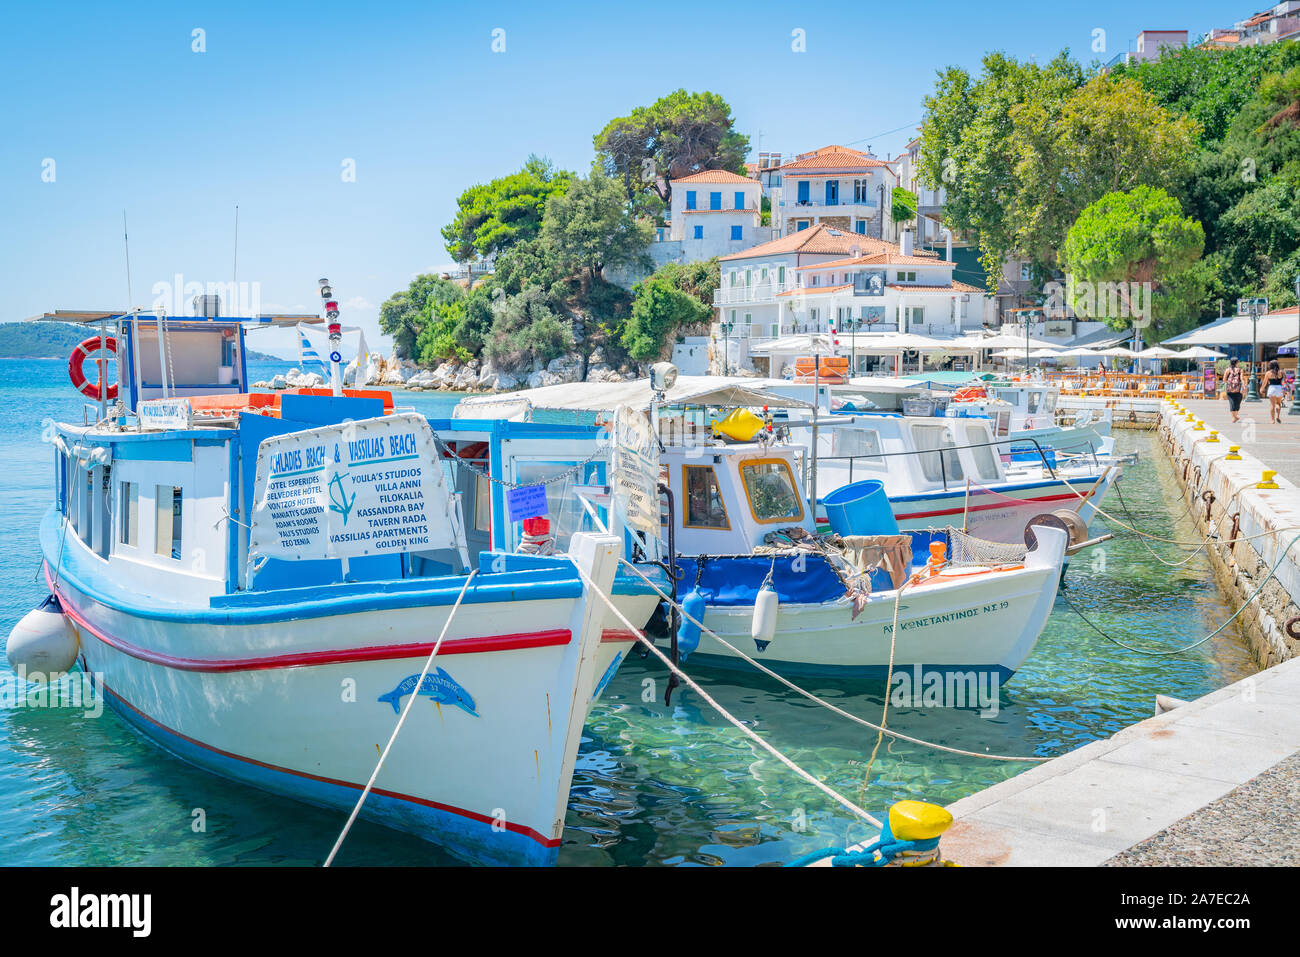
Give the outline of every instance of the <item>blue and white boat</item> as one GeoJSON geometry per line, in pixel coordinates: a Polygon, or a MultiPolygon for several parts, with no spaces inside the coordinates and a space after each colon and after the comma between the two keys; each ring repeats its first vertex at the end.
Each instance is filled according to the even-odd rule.
{"type": "MultiPolygon", "coordinates": [[[[634,537],[620,528],[609,485],[609,446],[601,429],[499,421],[439,420],[394,408],[390,393],[312,390],[250,395],[245,388],[245,319],[216,317],[177,319],[135,313],[92,321],[113,323],[122,399],[110,405],[106,389],[89,425],[58,423],[51,430],[55,501],[40,527],[45,574],[55,602],[27,616],[9,640],[9,660],[27,672],[83,667],[121,718],[164,749],[209,771],[304,802],[352,809],[407,705],[411,708],[360,814],[439,844],[468,861],[493,864],[551,864],[557,855],[585,715],[635,640],[593,590],[600,589],[634,624],[647,622],[660,598],[643,580],[618,567],[634,537]]],[[[635,545],[645,573],[666,588],[651,542],[635,545]]]]}

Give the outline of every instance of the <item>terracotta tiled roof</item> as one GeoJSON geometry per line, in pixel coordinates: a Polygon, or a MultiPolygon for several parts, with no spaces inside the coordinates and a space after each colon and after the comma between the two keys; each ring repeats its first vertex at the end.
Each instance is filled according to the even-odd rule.
{"type": "Polygon", "coordinates": [[[755,181],[748,177],[739,175],[725,170],[705,170],[677,179],[673,179],[671,183],[735,183],[752,185],[755,181]]]}
{"type": "Polygon", "coordinates": [[[889,284],[888,288],[904,291],[913,291],[939,293],[950,293],[954,292],[971,293],[987,293],[985,289],[957,281],[955,281],[950,285],[906,284],[889,284]]]}
{"type": "Polygon", "coordinates": [[[890,248],[879,251],[873,251],[858,257],[813,264],[797,267],[800,270],[806,270],[865,265],[910,265],[933,266],[938,265],[955,267],[955,262],[942,260],[934,257],[908,256],[902,255],[898,246],[872,239],[871,243],[885,246],[890,248]]]}
{"type": "Polygon", "coordinates": [[[848,283],[834,286],[820,287],[802,287],[776,294],[776,297],[803,296],[824,294],[853,288],[853,283],[848,283]]]}
{"type": "Polygon", "coordinates": [[[788,171],[831,169],[862,169],[876,167],[889,167],[889,163],[868,157],[865,153],[840,146],[828,146],[779,167],[783,172],[788,171]]]}
{"type": "MultiPolygon", "coordinates": [[[[822,224],[814,226],[739,252],[720,257],[722,261],[744,259],[795,252],[849,255],[855,245],[860,249],[874,248],[869,243],[879,244],[880,241],[858,234],[832,228],[822,224]]],[[[898,248],[891,244],[885,243],[889,247],[898,248]]]]}

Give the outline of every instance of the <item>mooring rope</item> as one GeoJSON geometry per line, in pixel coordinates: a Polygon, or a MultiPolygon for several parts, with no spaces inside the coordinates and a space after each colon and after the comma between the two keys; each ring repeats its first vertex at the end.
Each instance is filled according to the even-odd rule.
{"type": "Polygon", "coordinates": [[[878,828],[883,828],[882,822],[801,767],[727,711],[663,653],[644,633],[629,621],[606,594],[600,590],[581,567],[575,561],[574,566],[588,587],[599,596],[619,620],[626,627],[679,678],[702,698],[727,721],[799,776],[855,815],[878,828]]]}
{"type": "Polygon", "coordinates": [[[472,569],[467,577],[436,642],[425,662],[423,669],[406,705],[372,773],[346,823],[323,866],[330,867],[351,829],[365,801],[372,789],[394,743],[417,699],[424,680],[472,581],[478,573],[478,569],[472,569]]]}
{"type": "Polygon", "coordinates": [[[622,562],[683,616],[701,629],[702,634],[707,634],[744,661],[803,697],[853,722],[875,731],[881,732],[895,739],[949,753],[971,757],[1010,762],[1046,762],[1053,758],[1038,756],[1009,756],[975,752],[927,741],[877,725],[847,711],[793,683],[781,675],[763,665],[730,643],[685,611],[681,604],[675,601],[631,563],[621,558],[622,562]]]}
{"type": "Polygon", "coordinates": [[[1089,619],[1073,604],[1065,593],[1060,592],[1068,606],[1090,627],[1105,639],[1128,651],[1152,657],[1164,657],[1182,654],[1194,649],[1207,642],[1219,634],[1240,615],[1261,594],[1264,587],[1286,558],[1289,551],[1300,539],[1298,533],[1281,552],[1280,556],[1255,590],[1229,618],[1213,631],[1197,641],[1182,648],[1171,650],[1155,651],[1131,647],[1108,634],[1089,619]]]}

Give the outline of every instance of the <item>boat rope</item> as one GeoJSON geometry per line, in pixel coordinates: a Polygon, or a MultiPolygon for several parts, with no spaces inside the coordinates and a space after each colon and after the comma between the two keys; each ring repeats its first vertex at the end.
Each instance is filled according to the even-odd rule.
{"type": "Polygon", "coordinates": [[[886,731],[890,699],[889,691],[891,686],[895,660],[896,638],[898,631],[898,619],[902,594],[905,588],[916,579],[909,577],[896,591],[893,613],[893,622],[891,630],[889,658],[886,676],[884,698],[879,730],[863,775],[863,780],[859,793],[859,802],[861,802],[868,784],[871,769],[886,731]]]}
{"type": "MultiPolygon", "coordinates": [[[[603,600],[606,605],[632,634],[667,666],[669,670],[693,690],[727,721],[799,776],[855,815],[878,828],[883,828],[882,822],[801,767],[724,708],[683,671],[646,636],[642,630],[633,625],[606,594],[600,590],[581,567],[575,561],[574,566],[588,587],[603,600]]],[[[625,564],[631,564],[624,559],[619,559],[625,564]]]]}
{"type": "Polygon", "coordinates": [[[371,791],[396,739],[415,703],[420,696],[419,692],[455,616],[471,583],[478,573],[478,569],[472,569],[469,574],[425,663],[420,675],[389,739],[371,775],[323,866],[330,867],[351,829],[366,799],[371,791]]]}
{"type": "Polygon", "coordinates": [[[223,521],[228,521],[236,525],[252,531],[252,526],[234,518],[230,513],[227,507],[223,503],[222,508],[222,516],[211,526],[215,529],[220,526],[223,521]]]}
{"type": "Polygon", "coordinates": [[[1009,756],[975,752],[931,742],[877,725],[849,712],[793,683],[760,663],[730,643],[685,611],[681,604],[673,600],[637,568],[625,559],[620,560],[682,616],[700,628],[702,634],[708,635],[741,659],[798,694],[853,722],[875,731],[882,732],[894,739],[958,755],[1007,762],[1046,762],[1053,758],[1040,756],[1009,756]]]}
{"type": "Polygon", "coordinates": [[[1229,618],[1213,631],[1197,641],[1179,649],[1156,651],[1137,648],[1125,644],[1107,633],[1089,619],[1073,604],[1065,593],[1060,592],[1067,605],[1090,627],[1105,639],[1128,651],[1152,657],[1166,657],[1185,653],[1194,649],[1214,638],[1246,610],[1248,606],[1262,593],[1264,587],[1286,558],[1289,551],[1300,539],[1300,534],[1297,534],[1282,551],[1278,559],[1253,592],[1229,618]]]}
{"type": "MultiPolygon", "coordinates": [[[[1154,558],[1162,564],[1171,567],[1181,567],[1189,563],[1197,557],[1213,540],[1211,536],[1207,536],[1204,542],[1181,561],[1175,562],[1168,561],[1159,555],[1144,537],[1138,536],[1138,540],[1150,554],[1154,558]]],[[[1115,490],[1120,505],[1126,516],[1136,525],[1138,520],[1132,513],[1125,500],[1119,485],[1117,483],[1115,490]]],[[[1241,490],[1240,487],[1227,502],[1229,506],[1241,490]]],[[[1183,517],[1187,517],[1191,513],[1190,501],[1189,506],[1183,517]]]]}

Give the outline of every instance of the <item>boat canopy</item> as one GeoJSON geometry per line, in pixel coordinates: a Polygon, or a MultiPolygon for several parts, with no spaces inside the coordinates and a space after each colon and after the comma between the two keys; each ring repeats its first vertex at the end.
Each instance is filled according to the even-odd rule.
{"type": "MultiPolygon", "coordinates": [[[[655,395],[648,378],[627,382],[562,384],[499,395],[470,397],[461,401],[454,412],[455,417],[492,418],[525,416],[533,409],[604,412],[623,406],[643,411],[648,410],[655,395]]],[[[674,385],[665,392],[664,405],[753,406],[768,406],[776,408],[811,408],[809,401],[780,395],[767,390],[774,385],[791,386],[789,381],[717,376],[679,376],[674,385]]]]}

